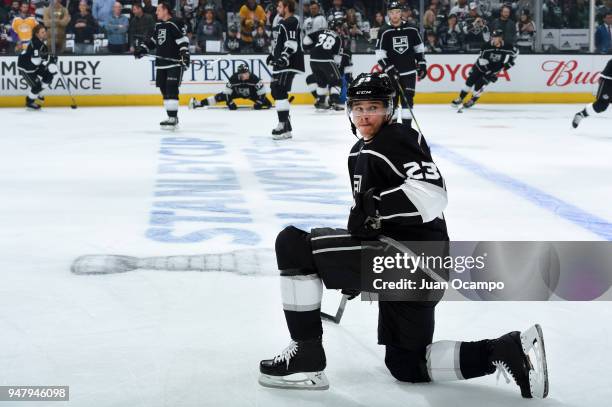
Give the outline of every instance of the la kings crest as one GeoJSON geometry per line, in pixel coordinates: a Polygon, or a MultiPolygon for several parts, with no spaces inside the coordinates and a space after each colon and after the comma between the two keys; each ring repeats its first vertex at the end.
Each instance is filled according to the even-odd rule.
{"type": "Polygon", "coordinates": [[[165,43],[167,36],[166,30],[165,28],[159,30],[158,33],[157,41],[158,45],[161,45],[165,43]]]}
{"type": "Polygon", "coordinates": [[[392,44],[394,51],[398,53],[398,54],[402,54],[406,52],[408,50],[409,46],[408,37],[406,36],[401,36],[397,37],[393,37],[392,40],[393,44],[392,44]]]}

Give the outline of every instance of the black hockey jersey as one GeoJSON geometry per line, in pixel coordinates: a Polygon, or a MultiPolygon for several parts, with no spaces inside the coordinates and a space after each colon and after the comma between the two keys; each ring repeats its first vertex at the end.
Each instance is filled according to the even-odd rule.
{"type": "Polygon", "coordinates": [[[34,35],[27,48],[19,54],[17,66],[21,70],[30,73],[37,71],[41,65],[45,66],[49,59],[49,54],[48,49],[45,43],[41,41],[34,35]]]}
{"type": "Polygon", "coordinates": [[[235,37],[231,37],[227,36],[224,43],[225,50],[230,53],[239,53],[240,51],[240,41],[235,37]]]}
{"type": "Polygon", "coordinates": [[[379,212],[382,230],[381,234],[400,240],[409,241],[432,240],[447,240],[448,236],[443,213],[447,203],[447,196],[444,180],[432,158],[428,145],[422,136],[408,125],[396,123],[384,126],[375,137],[369,141],[359,140],[353,147],[349,156],[348,165],[354,195],[365,192],[372,188],[376,188],[379,199],[379,212]]]}
{"type": "Polygon", "coordinates": [[[606,66],[600,75],[601,78],[609,80],[612,80],[612,59],[610,59],[607,64],[606,66]]]}
{"type": "Polygon", "coordinates": [[[305,46],[310,47],[310,61],[321,62],[328,61],[340,64],[341,60],[340,55],[342,47],[342,40],[337,33],[331,30],[325,29],[310,34],[305,37],[303,42],[305,46]]]}
{"type": "Polygon", "coordinates": [[[397,27],[386,24],[380,29],[375,52],[380,66],[386,71],[394,66],[401,75],[408,75],[416,72],[417,65],[419,61],[424,61],[424,45],[420,35],[417,29],[411,26],[406,22],[402,21],[401,25],[397,27]]]}
{"type": "Polygon", "coordinates": [[[236,73],[231,76],[229,80],[226,84],[226,94],[230,94],[230,95],[234,93],[244,98],[250,98],[253,93],[261,94],[265,93],[263,81],[257,76],[251,73],[249,77],[246,81],[241,80],[238,73],[236,73]]]}
{"type": "MultiPolygon", "coordinates": [[[[180,56],[180,51],[189,51],[189,40],[186,34],[187,30],[185,25],[178,19],[172,18],[164,22],[160,21],[156,23],[152,36],[140,44],[148,50],[156,49],[156,55],[163,58],[178,60],[180,56]]],[[[179,62],[170,61],[158,58],[156,61],[156,69],[166,69],[181,66],[179,62]]]]}
{"type": "Polygon", "coordinates": [[[475,67],[485,74],[496,73],[500,71],[505,67],[508,68],[514,65],[516,57],[518,56],[518,51],[514,46],[503,44],[500,48],[496,47],[489,42],[482,45],[480,54],[475,65],[475,67]]]}
{"type": "Polygon", "coordinates": [[[273,52],[272,54],[275,59],[279,59],[285,54],[289,60],[289,65],[286,67],[278,69],[274,69],[274,73],[287,71],[296,72],[304,72],[304,55],[302,47],[299,22],[295,16],[291,16],[279,22],[278,34],[273,52]]]}

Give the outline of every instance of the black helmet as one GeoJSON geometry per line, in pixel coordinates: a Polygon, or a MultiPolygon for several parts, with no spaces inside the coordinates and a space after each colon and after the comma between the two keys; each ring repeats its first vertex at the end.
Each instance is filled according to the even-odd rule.
{"type": "Polygon", "coordinates": [[[499,29],[495,29],[491,34],[491,37],[503,37],[503,31],[499,29]]]}
{"type": "Polygon", "coordinates": [[[345,19],[343,18],[333,18],[329,23],[329,29],[334,30],[334,31],[339,29],[343,28],[343,27],[345,23],[345,19]]]}
{"type": "Polygon", "coordinates": [[[243,63],[237,67],[237,68],[236,72],[239,74],[249,73],[250,71],[250,70],[247,64],[243,63]]]}
{"type": "Polygon", "coordinates": [[[402,10],[406,7],[399,1],[395,0],[392,0],[388,2],[387,7],[388,12],[389,10],[398,9],[402,10]]]}
{"type": "Polygon", "coordinates": [[[395,96],[395,88],[388,74],[375,72],[376,73],[361,73],[349,86],[347,92],[347,111],[353,133],[356,134],[356,128],[351,117],[353,113],[353,107],[356,101],[381,101],[386,109],[387,122],[391,119],[395,110],[394,100],[395,96]]]}

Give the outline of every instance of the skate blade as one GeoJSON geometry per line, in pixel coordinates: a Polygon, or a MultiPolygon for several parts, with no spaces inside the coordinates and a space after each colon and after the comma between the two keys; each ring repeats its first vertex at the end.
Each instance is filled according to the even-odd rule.
{"type": "Polygon", "coordinates": [[[530,390],[532,397],[541,398],[547,397],[549,390],[548,374],[545,348],[542,329],[539,324],[536,324],[525,331],[521,333],[521,342],[523,351],[526,355],[532,366],[529,372],[529,378],[530,390]]]}
{"type": "Polygon", "coordinates": [[[273,135],[272,138],[274,140],[281,140],[288,139],[292,138],[292,136],[291,132],[287,132],[282,134],[277,135],[273,135]]]}
{"type": "Polygon", "coordinates": [[[161,130],[170,131],[176,131],[178,129],[178,125],[162,125],[160,126],[161,130]]]}
{"type": "Polygon", "coordinates": [[[284,389],[303,390],[325,390],[329,389],[329,382],[324,372],[305,372],[284,376],[273,376],[262,374],[261,373],[258,381],[263,387],[284,389]]]}

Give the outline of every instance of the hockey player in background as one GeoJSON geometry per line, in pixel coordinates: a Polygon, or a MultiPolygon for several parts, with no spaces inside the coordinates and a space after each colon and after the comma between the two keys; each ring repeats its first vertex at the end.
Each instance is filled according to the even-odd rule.
{"type": "Polygon", "coordinates": [[[218,102],[225,102],[230,111],[238,108],[234,100],[239,98],[248,99],[254,103],[253,108],[256,110],[267,109],[271,107],[271,102],[266,96],[266,89],[262,80],[257,76],[251,73],[247,64],[242,64],[237,67],[236,71],[230,78],[222,92],[199,101],[195,98],[191,98],[189,102],[189,108],[192,109],[208,106],[213,106],[218,102]]]}
{"type": "MultiPolygon", "coordinates": [[[[325,389],[330,386],[325,374],[326,358],[322,342],[322,326],[320,312],[323,284],[329,289],[361,291],[362,245],[367,241],[436,241],[445,242],[449,240],[443,211],[448,203],[444,180],[433,160],[425,138],[407,124],[393,123],[395,89],[387,74],[360,74],[349,87],[347,107],[353,132],[362,136],[352,148],[348,158],[350,181],[353,186],[354,205],[349,212],[347,229],[315,228],[308,232],[289,226],[279,233],[275,245],[278,266],[280,270],[282,303],[291,341],[288,347],[275,357],[260,362],[260,384],[269,387],[314,389],[325,389]]],[[[548,390],[545,353],[541,328],[537,324],[523,333],[513,331],[495,339],[486,339],[474,342],[440,341],[433,342],[435,301],[379,301],[378,343],[385,346],[385,365],[397,380],[409,382],[430,382],[468,379],[491,374],[497,369],[508,379],[510,375],[519,387],[523,397],[546,397],[548,390]],[[526,354],[533,350],[538,358],[530,361],[526,354]]]]}
{"type": "Polygon", "coordinates": [[[604,112],[608,107],[612,98],[612,59],[610,59],[600,76],[599,82],[599,86],[595,102],[586,106],[583,110],[575,114],[572,123],[573,128],[577,128],[581,120],[592,115],[604,112]]]}
{"type": "Polygon", "coordinates": [[[457,98],[452,101],[452,106],[459,108],[459,113],[464,108],[470,108],[475,104],[482,94],[487,86],[497,81],[499,72],[503,70],[508,70],[513,66],[518,55],[518,50],[511,44],[505,44],[503,40],[503,32],[500,30],[495,30],[491,35],[491,40],[483,45],[479,56],[476,62],[472,68],[466,81],[465,86],[461,91],[457,98]],[[471,99],[464,103],[463,101],[470,91],[473,91],[471,99]]]}
{"type": "Polygon", "coordinates": [[[42,107],[36,101],[43,103],[44,99],[42,95],[43,90],[51,86],[54,75],[58,72],[57,65],[57,57],[50,55],[46,44],[47,36],[45,25],[39,24],[32,30],[32,39],[25,50],[20,53],[17,64],[19,72],[26,82],[30,89],[25,102],[26,107],[31,110],[38,110],[42,107]]]}
{"type": "MultiPolygon", "coordinates": [[[[320,4],[318,0],[310,0],[309,6],[310,16],[304,20],[303,36],[304,38],[315,32],[317,32],[328,28],[327,20],[323,14],[322,15],[320,4]]],[[[312,73],[306,77],[306,82],[308,89],[316,101],[317,99],[317,82],[314,73],[312,73]]]]}
{"type": "Polygon", "coordinates": [[[310,49],[310,65],[317,85],[315,107],[318,110],[328,109],[339,110],[345,110],[340,101],[340,94],[342,86],[342,79],[340,69],[340,65],[342,61],[342,40],[336,31],[336,25],[343,25],[343,20],[332,20],[330,23],[330,29],[325,29],[314,32],[304,37],[303,44],[306,49],[310,49]],[[329,91],[329,105],[327,102],[327,97],[329,91]]]}
{"type": "Polygon", "coordinates": [[[301,41],[301,34],[298,19],[294,16],[296,4],[294,0],[278,0],[277,5],[277,12],[282,18],[279,24],[278,33],[272,53],[268,56],[266,63],[274,68],[271,85],[271,93],[276,102],[276,108],[279,122],[276,128],[272,130],[273,139],[278,140],[291,138],[290,106],[288,98],[288,93],[291,89],[295,74],[304,72],[304,56],[301,41]]]}
{"type": "Polygon", "coordinates": [[[156,86],[160,89],[164,102],[164,107],[169,118],[159,123],[162,129],[171,130],[175,129],[178,125],[179,89],[182,79],[183,71],[190,66],[189,40],[186,34],[186,28],[180,19],[174,18],[169,4],[165,2],[160,2],[156,9],[157,22],[152,36],[139,44],[134,53],[137,59],[149,54],[151,50],[156,50],[156,86]]]}
{"type": "Polygon", "coordinates": [[[379,64],[383,71],[389,75],[395,84],[397,92],[397,97],[401,102],[401,109],[398,113],[401,117],[402,121],[410,124],[412,119],[411,110],[414,104],[417,75],[419,80],[424,79],[427,73],[426,61],[424,55],[425,48],[418,30],[402,19],[402,11],[405,6],[402,2],[393,0],[387,6],[388,11],[389,23],[384,25],[379,31],[375,53],[379,64]]]}

